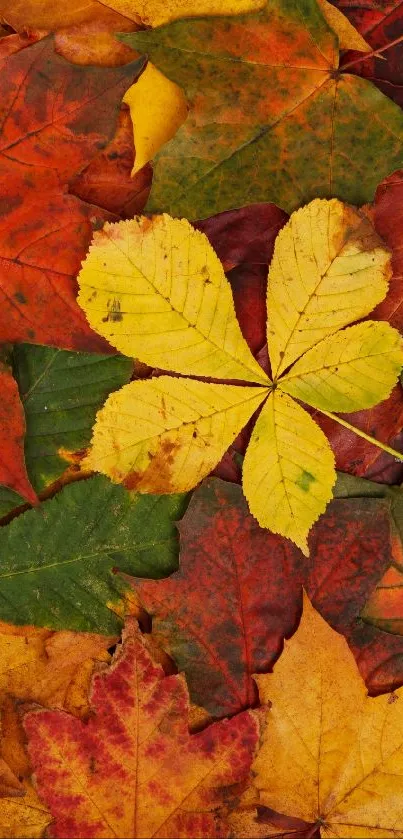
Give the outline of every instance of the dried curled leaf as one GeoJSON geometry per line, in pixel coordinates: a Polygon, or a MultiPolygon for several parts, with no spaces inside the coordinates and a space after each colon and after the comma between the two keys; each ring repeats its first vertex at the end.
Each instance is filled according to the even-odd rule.
{"type": "Polygon", "coordinates": [[[268,379],[249,351],[236,319],[231,290],[219,261],[206,236],[184,220],[175,220],[166,215],[109,225],[96,237],[79,276],[79,301],[93,327],[121,351],[160,368],[190,375],[249,382],[248,386],[163,377],[130,384],[119,393],[112,395],[98,414],[91,449],[84,464],[143,492],[172,492],[190,489],[213,469],[240,430],[266,399],[245,457],[243,487],[251,511],[261,525],[293,540],[307,554],[307,534],[330,500],[335,479],[334,458],[326,438],[312,418],[290,397],[294,397],[325,412],[360,410],[386,399],[397,380],[403,361],[402,339],[388,323],[367,321],[344,330],[344,326],[369,314],[386,293],[390,276],[390,255],[364,214],[335,200],[316,200],[294,213],[278,235],[269,272],[267,302],[268,344],[273,380],[268,379]]]}

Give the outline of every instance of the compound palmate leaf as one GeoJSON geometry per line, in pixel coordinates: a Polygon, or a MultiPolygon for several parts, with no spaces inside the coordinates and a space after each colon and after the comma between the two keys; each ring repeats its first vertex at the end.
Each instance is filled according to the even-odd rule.
{"type": "Polygon", "coordinates": [[[289,374],[284,376],[281,382],[281,389],[307,404],[322,410],[348,412],[368,408],[387,398],[396,382],[402,365],[401,340],[399,333],[384,322],[364,321],[325,339],[310,350],[295,363],[289,374]]]}
{"type": "Polygon", "coordinates": [[[386,294],[390,273],[390,256],[365,214],[336,200],[315,200],[292,215],[277,237],[268,279],[268,344],[273,380],[266,377],[248,349],[236,321],[230,286],[206,237],[187,222],[160,216],[107,226],[96,238],[79,276],[79,300],[91,324],[117,348],[161,369],[241,383],[208,382],[163,376],[132,383],[110,397],[97,416],[91,448],[84,465],[104,473],[114,480],[145,492],[172,492],[190,489],[212,470],[249,418],[264,403],[243,462],[243,487],[252,513],[261,525],[293,540],[307,555],[307,534],[330,500],[335,479],[334,459],[328,441],[316,423],[292,396],[346,424],[331,412],[361,410],[386,399],[397,380],[403,361],[402,339],[388,323],[365,321],[344,329],[350,323],[368,315],[386,294]]]}
{"type": "Polygon", "coordinates": [[[315,201],[295,212],[277,236],[268,279],[267,306],[269,314],[267,337],[273,376],[278,377],[298,358],[322,339],[348,324],[365,316],[385,297],[391,275],[390,255],[368,219],[357,210],[336,200],[326,201],[315,201]]]}

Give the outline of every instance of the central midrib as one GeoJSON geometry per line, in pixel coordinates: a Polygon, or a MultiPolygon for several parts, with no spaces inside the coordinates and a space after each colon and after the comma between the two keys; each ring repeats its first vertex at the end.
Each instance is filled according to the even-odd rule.
{"type": "MultiPolygon", "coordinates": [[[[266,387],[270,381],[263,370],[253,357],[250,350],[251,359],[259,368],[258,373],[254,368],[250,368],[229,353],[222,347],[218,345],[208,336],[204,335],[196,325],[191,325],[185,318],[183,313],[174,307],[170,298],[165,297],[153,282],[153,280],[148,278],[141,270],[119,246],[113,238],[109,235],[108,230],[105,226],[103,232],[107,237],[109,241],[128,261],[136,271],[138,271],[142,278],[154,288],[156,293],[166,301],[170,307],[172,311],[176,312],[190,328],[195,330],[204,340],[209,342],[213,346],[233,361],[235,361],[240,368],[253,374],[258,380],[255,384],[259,384],[259,373],[260,375],[260,382],[263,381],[266,387]]],[[[242,335],[236,315],[233,300],[232,298],[233,311],[238,326],[241,339],[248,349],[250,349],[242,335]]],[[[86,287],[95,288],[86,283],[86,287]]],[[[130,294],[130,292],[118,292],[125,294],[130,294]]]]}
{"type": "Polygon", "coordinates": [[[130,553],[138,553],[145,549],[149,548],[162,546],[172,541],[174,537],[170,537],[163,540],[144,543],[138,546],[133,547],[132,545],[108,546],[97,550],[87,555],[80,555],[71,559],[67,559],[60,562],[35,567],[1,574],[0,577],[0,582],[5,579],[28,573],[34,573],[60,567],[69,564],[71,564],[89,559],[95,558],[103,554],[130,551],[130,553]]]}

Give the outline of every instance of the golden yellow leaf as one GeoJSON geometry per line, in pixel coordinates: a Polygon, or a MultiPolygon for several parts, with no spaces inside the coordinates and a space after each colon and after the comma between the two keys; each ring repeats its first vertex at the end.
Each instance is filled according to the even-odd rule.
{"type": "Polygon", "coordinates": [[[47,706],[73,709],[68,699],[73,679],[76,697],[80,683],[85,689],[80,691],[83,716],[88,709],[88,699],[85,692],[96,661],[107,662],[110,657],[106,649],[114,643],[113,637],[84,633],[78,633],[67,631],[54,632],[44,628],[28,627],[19,627],[0,623],[0,702],[8,693],[22,701],[36,702],[47,706]]]}
{"type": "Polygon", "coordinates": [[[258,418],[245,456],[243,468],[243,489],[252,513],[261,525],[292,540],[308,556],[307,535],[311,526],[324,511],[332,495],[332,488],[336,479],[333,454],[326,437],[308,413],[288,396],[277,390],[271,393],[258,418]]]}
{"type": "Polygon", "coordinates": [[[24,25],[26,29],[43,30],[51,30],[55,31],[94,22],[104,23],[111,27],[115,26],[115,31],[119,31],[118,26],[120,22],[120,29],[124,24],[124,19],[114,13],[110,4],[106,3],[101,4],[96,0],[72,0],[68,3],[64,3],[59,0],[15,0],[11,3],[7,0],[0,0],[0,18],[19,32],[23,31],[24,25]]]}
{"type": "MultiPolygon", "coordinates": [[[[4,749],[4,737],[1,736],[0,763],[0,836],[5,839],[40,839],[51,820],[51,815],[38,796],[30,780],[31,770],[25,751],[25,743],[26,739],[19,720],[14,710],[14,719],[10,719],[10,715],[2,716],[1,735],[4,732],[9,741],[9,748],[4,749]],[[11,760],[7,760],[7,752],[10,752],[11,760]],[[13,736],[15,742],[11,742],[13,736]],[[5,729],[6,725],[11,727],[5,729]]],[[[7,702],[11,707],[11,699],[7,702]]]]}
{"type": "Polygon", "coordinates": [[[314,407],[328,411],[349,412],[371,407],[386,399],[395,385],[403,363],[403,343],[399,332],[387,323],[370,321],[365,321],[328,337],[307,352],[294,364],[289,373],[281,378],[279,385],[282,391],[314,407]]]}
{"type": "Polygon", "coordinates": [[[353,50],[367,52],[372,50],[372,48],[350,22],[346,16],[336,7],[326,0],[316,0],[328,24],[338,36],[339,42],[339,46],[341,50],[353,50]]]}
{"type": "Polygon", "coordinates": [[[92,327],[124,354],[135,357],[152,366],[187,374],[265,383],[269,381],[251,353],[242,335],[236,318],[231,289],[220,262],[206,236],[192,227],[186,220],[175,220],[165,214],[151,219],[143,217],[114,224],[106,224],[102,231],[95,233],[93,242],[78,278],[80,290],[78,300],[92,327]]]}
{"type": "Polygon", "coordinates": [[[20,794],[0,795],[0,834],[3,839],[40,839],[44,834],[45,829],[52,819],[50,813],[40,800],[35,790],[29,782],[25,782],[21,787],[20,794]]]}
{"type": "Polygon", "coordinates": [[[104,473],[116,482],[123,482],[127,488],[144,492],[165,493],[186,491],[192,488],[215,467],[230,445],[268,393],[268,388],[246,387],[206,383],[195,380],[162,376],[154,379],[132,382],[110,395],[104,406],[98,413],[90,452],[84,462],[84,466],[104,473]]]}
{"type": "Polygon", "coordinates": [[[136,83],[129,88],[123,100],[130,108],[133,125],[134,141],[136,151],[134,167],[132,171],[133,176],[147,163],[153,158],[161,147],[172,138],[187,116],[188,108],[186,98],[180,87],[171,81],[149,62],[146,68],[136,83]]]}
{"type": "Polygon", "coordinates": [[[298,358],[321,340],[344,326],[367,315],[385,296],[391,274],[390,255],[367,218],[357,210],[335,199],[329,201],[316,199],[291,215],[290,219],[277,237],[272,261],[269,269],[267,302],[268,312],[268,344],[273,376],[278,377],[298,358]]]}
{"type": "Polygon", "coordinates": [[[373,837],[397,837],[403,834],[403,689],[374,698],[368,697],[366,689],[345,639],[329,627],[315,610],[305,595],[303,614],[299,628],[293,637],[285,643],[284,651],[275,665],[273,673],[256,677],[262,703],[270,703],[262,745],[254,764],[255,784],[259,791],[261,804],[289,816],[299,818],[320,828],[321,836],[366,839],[373,837]]]}
{"type": "Polygon", "coordinates": [[[155,27],[179,18],[192,17],[208,15],[234,15],[259,10],[264,4],[265,0],[108,0],[105,5],[124,16],[135,21],[140,21],[149,26],[155,27]]]}

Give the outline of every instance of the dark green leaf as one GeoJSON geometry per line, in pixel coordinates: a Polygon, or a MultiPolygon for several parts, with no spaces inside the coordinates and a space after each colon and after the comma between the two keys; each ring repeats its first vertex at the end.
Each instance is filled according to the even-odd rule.
{"type": "Polygon", "coordinates": [[[178,540],[175,523],[185,512],[187,494],[158,496],[130,493],[121,486],[114,485],[101,475],[67,486],[52,499],[14,519],[8,526],[0,529],[0,619],[21,624],[35,624],[48,627],[111,633],[119,630],[120,622],[113,609],[119,600],[122,587],[117,571],[142,577],[157,578],[167,576],[177,568],[178,540]]]}

